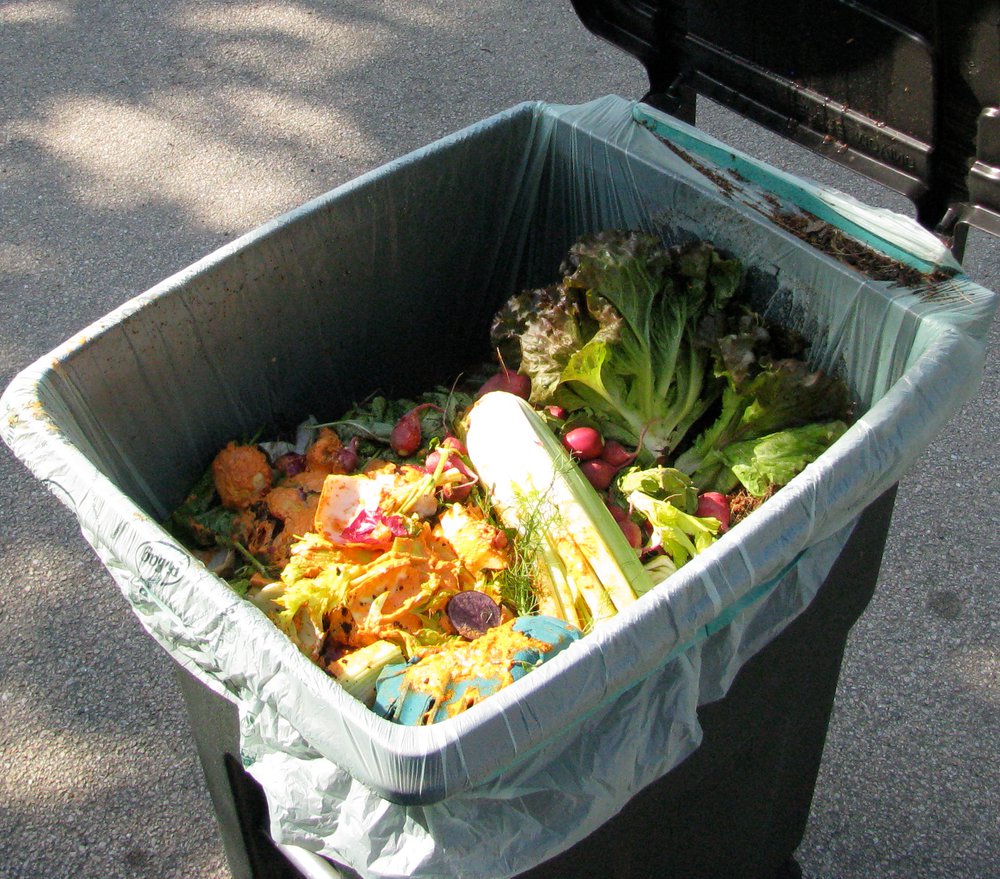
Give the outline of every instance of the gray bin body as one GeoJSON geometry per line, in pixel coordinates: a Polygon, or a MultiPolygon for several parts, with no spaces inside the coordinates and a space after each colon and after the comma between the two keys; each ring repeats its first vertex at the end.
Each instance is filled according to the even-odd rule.
{"type": "MultiPolygon", "coordinates": [[[[522,879],[714,879],[733,876],[742,879],[779,879],[795,876],[794,855],[805,832],[848,634],[874,593],[895,495],[894,488],[874,502],[863,514],[811,606],[742,668],[725,697],[698,710],[704,737],[699,749],[670,773],[638,793],[619,814],[570,849],[521,875],[522,879]]],[[[236,708],[179,667],[177,674],[234,879],[293,879],[301,875],[270,838],[263,792],[242,767],[239,757],[239,727],[236,708]]],[[[338,863],[333,866],[347,878],[357,875],[338,863]]]]}

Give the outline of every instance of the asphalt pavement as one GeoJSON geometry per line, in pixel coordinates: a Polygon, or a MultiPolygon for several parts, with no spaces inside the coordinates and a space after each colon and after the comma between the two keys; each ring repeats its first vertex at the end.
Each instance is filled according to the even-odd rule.
{"type": "MultiPolygon", "coordinates": [[[[0,93],[0,386],[70,335],[150,286],[259,224],[397,156],[527,98],[574,103],[610,93],[639,98],[646,84],[638,63],[587,33],[566,2],[232,2],[71,3],[60,0],[10,0],[0,3],[0,49],[5,81],[0,93]]],[[[851,635],[808,832],[797,856],[808,879],[973,879],[1000,876],[1000,656],[996,514],[1000,493],[997,324],[993,326],[982,387],[902,480],[876,598],[851,635]]],[[[37,879],[60,876],[223,879],[228,873],[170,663],[144,632],[66,510],[2,447],[0,464],[0,877],[37,879]]],[[[903,200],[702,101],[698,124],[724,140],[792,171],[838,186],[870,203],[908,211],[903,200]]],[[[997,241],[973,232],[965,261],[970,276],[992,290],[1000,289],[997,241]]]]}

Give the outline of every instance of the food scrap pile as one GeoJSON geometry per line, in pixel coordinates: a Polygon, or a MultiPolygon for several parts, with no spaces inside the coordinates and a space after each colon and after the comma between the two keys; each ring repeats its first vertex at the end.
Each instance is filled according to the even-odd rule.
{"type": "Polygon", "coordinates": [[[572,247],[555,284],[516,295],[498,311],[490,332],[498,358],[486,380],[469,377],[411,400],[369,399],[330,424],[300,424],[294,439],[228,443],[168,523],[178,538],[272,620],[308,657],[379,714],[400,723],[426,724],[452,717],[520,677],[623,609],[708,546],[808,465],[845,431],[852,411],[845,384],[808,367],[805,341],[765,322],[738,301],[743,269],[704,241],[670,248],[646,233],[610,231],[582,238],[572,247]]]}

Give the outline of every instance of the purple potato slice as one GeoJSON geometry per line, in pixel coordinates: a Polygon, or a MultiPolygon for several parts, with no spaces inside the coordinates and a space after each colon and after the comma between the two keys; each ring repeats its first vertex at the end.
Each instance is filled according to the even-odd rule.
{"type": "Polygon", "coordinates": [[[469,590],[461,592],[449,599],[445,609],[449,620],[462,637],[472,640],[483,634],[489,629],[500,624],[502,617],[501,608],[496,602],[484,593],[469,590]]]}

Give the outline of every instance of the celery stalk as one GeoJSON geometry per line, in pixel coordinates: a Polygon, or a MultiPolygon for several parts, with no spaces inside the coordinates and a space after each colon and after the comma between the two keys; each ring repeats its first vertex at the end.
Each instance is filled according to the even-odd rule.
{"type": "Polygon", "coordinates": [[[477,401],[466,418],[465,447],[504,524],[521,532],[542,531],[551,552],[540,552],[540,563],[548,568],[552,582],[559,584],[563,575],[572,595],[572,604],[579,616],[588,616],[594,624],[623,609],[652,586],[640,560],[605,505],[558,440],[525,400],[505,392],[490,392],[477,401]]]}
{"type": "Polygon", "coordinates": [[[542,581],[538,597],[540,613],[556,617],[572,624],[583,630],[589,627],[589,614],[581,615],[577,608],[576,598],[556,552],[546,539],[539,539],[533,548],[539,555],[536,571],[537,575],[542,581]]]}
{"type": "Polygon", "coordinates": [[[403,655],[399,646],[393,642],[380,640],[352,651],[327,665],[327,670],[345,690],[357,699],[369,706],[374,703],[377,679],[383,667],[391,663],[402,661],[403,655]]]}

